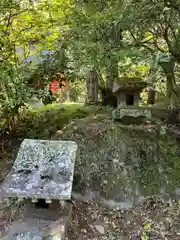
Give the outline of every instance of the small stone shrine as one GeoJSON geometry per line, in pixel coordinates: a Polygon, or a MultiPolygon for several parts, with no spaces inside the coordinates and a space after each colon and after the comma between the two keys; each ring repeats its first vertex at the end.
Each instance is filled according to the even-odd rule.
{"type": "Polygon", "coordinates": [[[130,116],[135,117],[144,116],[148,118],[151,118],[151,113],[150,109],[144,108],[139,106],[140,101],[141,103],[141,99],[140,95],[142,91],[146,86],[147,88],[147,83],[138,78],[129,78],[125,77],[127,78],[119,78],[118,81],[114,82],[113,87],[113,94],[116,96],[117,100],[117,107],[113,112],[113,119],[120,119],[124,117],[125,116],[130,116]]]}
{"type": "Polygon", "coordinates": [[[73,182],[74,166],[77,153],[77,143],[70,141],[60,141],[38,140],[25,139],[21,145],[17,157],[11,170],[2,184],[1,189],[1,198],[6,199],[17,199],[22,202],[24,207],[20,214],[10,225],[8,230],[1,239],[13,240],[22,239],[32,240],[35,239],[64,239],[66,234],[67,227],[71,213],[71,204],[65,201],[71,199],[72,184],[73,182]]]}

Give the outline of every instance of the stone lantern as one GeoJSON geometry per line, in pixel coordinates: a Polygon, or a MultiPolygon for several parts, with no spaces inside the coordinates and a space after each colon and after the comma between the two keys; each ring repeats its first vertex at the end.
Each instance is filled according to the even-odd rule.
{"type": "Polygon", "coordinates": [[[135,117],[142,116],[151,117],[151,113],[150,109],[144,108],[139,106],[141,99],[140,95],[143,89],[147,87],[147,83],[138,78],[131,78],[123,77],[125,78],[120,78],[116,81],[114,82],[113,87],[113,94],[116,96],[117,100],[117,107],[113,112],[113,119],[120,119],[125,116],[130,116],[135,117]]]}

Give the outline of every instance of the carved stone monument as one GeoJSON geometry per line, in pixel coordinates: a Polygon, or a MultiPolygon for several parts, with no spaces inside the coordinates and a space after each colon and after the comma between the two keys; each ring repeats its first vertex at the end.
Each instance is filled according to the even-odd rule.
{"type": "Polygon", "coordinates": [[[60,141],[38,140],[25,139],[22,143],[18,153],[17,157],[11,170],[2,184],[1,189],[1,194],[4,199],[10,198],[23,199],[25,207],[21,214],[10,226],[6,238],[3,239],[13,240],[18,239],[55,239],[55,237],[60,237],[57,239],[64,239],[68,221],[71,211],[71,207],[65,200],[71,199],[71,195],[75,160],[77,153],[77,143],[70,141],[60,141]],[[51,234],[51,238],[47,237],[51,234]]]}
{"type": "Polygon", "coordinates": [[[117,99],[117,108],[113,111],[112,116],[113,114],[113,119],[120,119],[124,117],[124,116],[128,116],[135,117],[144,116],[148,118],[151,118],[151,113],[150,109],[141,107],[139,105],[140,101],[141,103],[141,99],[140,95],[142,91],[147,85],[147,83],[138,78],[121,78],[117,80],[119,81],[114,82],[113,87],[113,92],[117,99]]]}

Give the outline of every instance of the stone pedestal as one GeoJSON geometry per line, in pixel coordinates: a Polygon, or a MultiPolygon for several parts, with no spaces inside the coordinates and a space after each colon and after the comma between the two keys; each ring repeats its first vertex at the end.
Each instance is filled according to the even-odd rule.
{"type": "Polygon", "coordinates": [[[126,116],[130,116],[135,118],[138,117],[144,117],[148,119],[151,119],[151,110],[147,108],[135,107],[121,107],[123,108],[118,108],[114,110],[113,109],[112,116],[114,120],[119,120],[126,116]]]}
{"type": "Polygon", "coordinates": [[[63,207],[59,207],[52,209],[36,209],[29,200],[26,204],[23,210],[19,216],[17,216],[14,220],[9,226],[7,230],[3,235],[1,239],[6,240],[42,240],[65,239],[66,234],[70,219],[72,207],[68,202],[63,207]]]}

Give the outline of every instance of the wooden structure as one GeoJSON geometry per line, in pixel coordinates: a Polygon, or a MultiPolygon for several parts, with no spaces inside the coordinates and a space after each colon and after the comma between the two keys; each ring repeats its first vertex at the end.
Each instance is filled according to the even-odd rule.
{"type": "Polygon", "coordinates": [[[16,239],[15,236],[23,237],[19,239],[44,239],[44,237],[50,237],[50,239],[65,239],[67,227],[71,213],[72,206],[65,200],[71,199],[72,183],[73,182],[74,166],[77,150],[77,145],[75,142],[67,141],[59,141],[39,140],[25,139],[22,143],[15,162],[10,172],[7,176],[1,187],[1,194],[4,199],[18,199],[23,202],[24,207],[19,216],[16,216],[16,220],[9,226],[8,231],[4,233],[5,237],[3,235],[2,239],[16,239]]]}

